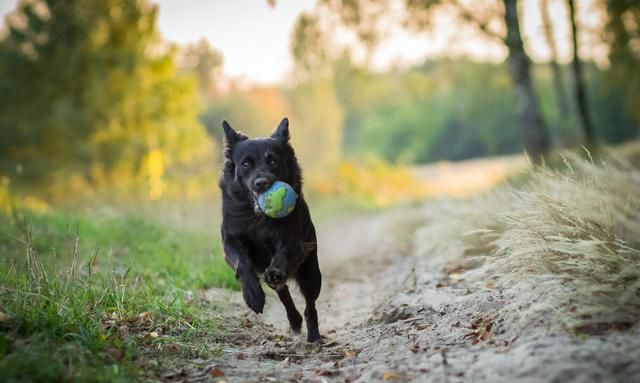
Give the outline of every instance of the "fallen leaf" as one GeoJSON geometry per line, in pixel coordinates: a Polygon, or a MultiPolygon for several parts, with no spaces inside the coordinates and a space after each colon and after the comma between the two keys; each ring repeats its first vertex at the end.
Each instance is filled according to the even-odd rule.
{"type": "Polygon", "coordinates": [[[162,345],[162,350],[165,351],[178,351],[180,348],[180,346],[176,344],[172,343],[170,343],[162,345]]]}
{"type": "Polygon", "coordinates": [[[391,371],[385,371],[383,374],[383,380],[394,380],[398,379],[398,375],[395,373],[391,371]]]}
{"type": "Polygon", "coordinates": [[[347,358],[353,358],[357,356],[357,353],[355,351],[351,350],[346,350],[344,353],[347,358]]]}
{"type": "Polygon", "coordinates": [[[464,327],[474,330],[464,336],[467,338],[471,338],[474,345],[482,341],[489,341],[491,337],[491,332],[493,328],[494,324],[495,317],[489,316],[478,318],[473,322],[464,327]]]}
{"type": "Polygon", "coordinates": [[[148,335],[152,338],[157,338],[159,336],[157,332],[153,331],[154,332],[150,332],[148,335]]]}
{"type": "Polygon", "coordinates": [[[10,320],[10,316],[9,315],[5,313],[0,311],[0,322],[6,322],[10,320]]]}
{"type": "Polygon", "coordinates": [[[122,360],[122,359],[124,356],[124,351],[118,348],[112,347],[110,347],[106,349],[106,351],[113,360],[118,361],[122,360]]]}
{"type": "Polygon", "coordinates": [[[210,374],[215,377],[220,377],[225,375],[224,371],[217,367],[215,367],[210,370],[210,374]]]}
{"type": "Polygon", "coordinates": [[[449,276],[452,281],[459,281],[463,279],[463,278],[462,274],[458,273],[451,273],[449,276]]]}

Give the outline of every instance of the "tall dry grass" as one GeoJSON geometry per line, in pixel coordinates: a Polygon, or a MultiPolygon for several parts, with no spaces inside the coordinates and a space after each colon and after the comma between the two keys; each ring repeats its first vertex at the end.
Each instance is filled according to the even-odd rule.
{"type": "Polygon", "coordinates": [[[418,248],[424,254],[440,254],[444,250],[447,257],[476,256],[483,260],[481,267],[468,273],[468,278],[502,290],[507,300],[496,315],[521,330],[530,326],[543,326],[553,331],[589,331],[605,329],[611,326],[636,324],[640,317],[640,171],[622,159],[610,154],[602,160],[585,160],[576,155],[568,155],[561,170],[535,169],[524,186],[516,188],[504,187],[483,197],[472,200],[444,203],[436,215],[440,222],[427,223],[417,234],[418,248]],[[437,242],[441,245],[424,245],[437,242]]]}

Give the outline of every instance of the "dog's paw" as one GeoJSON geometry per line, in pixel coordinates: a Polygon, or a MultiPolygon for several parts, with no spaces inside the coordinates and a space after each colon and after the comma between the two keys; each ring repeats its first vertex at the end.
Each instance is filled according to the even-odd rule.
{"type": "Polygon", "coordinates": [[[309,333],[307,336],[307,342],[310,343],[314,343],[319,344],[324,342],[323,338],[319,333],[315,332],[316,333],[309,333]]]}
{"type": "Polygon", "coordinates": [[[242,286],[243,293],[243,297],[248,307],[256,313],[262,313],[265,303],[265,294],[259,282],[255,281],[255,283],[246,284],[242,286]]]}
{"type": "Polygon", "coordinates": [[[284,285],[286,281],[287,277],[285,272],[275,268],[269,267],[264,274],[264,278],[267,285],[272,288],[276,290],[284,285]]]}
{"type": "Polygon", "coordinates": [[[288,318],[290,325],[290,329],[293,334],[300,334],[303,320],[301,315],[298,312],[297,316],[296,314],[290,315],[292,316],[288,318]]]}

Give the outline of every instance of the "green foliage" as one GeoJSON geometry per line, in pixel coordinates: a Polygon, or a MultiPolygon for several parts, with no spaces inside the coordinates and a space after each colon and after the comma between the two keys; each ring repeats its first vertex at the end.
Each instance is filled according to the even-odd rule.
{"type": "MultiPolygon", "coordinates": [[[[344,152],[354,157],[372,153],[388,160],[413,163],[445,159],[455,160],[480,156],[520,152],[525,138],[517,129],[524,122],[516,118],[516,95],[506,66],[455,60],[439,59],[421,68],[375,74],[353,67],[350,56],[353,51],[364,55],[355,55],[363,69],[369,67],[372,54],[392,25],[414,32],[435,32],[433,28],[436,14],[442,13],[477,31],[479,35],[493,38],[493,43],[504,44],[504,35],[494,27],[504,22],[502,2],[491,2],[471,8],[464,4],[425,0],[407,0],[394,5],[386,0],[319,1],[313,10],[299,17],[292,38],[292,53],[302,81],[333,75],[339,100],[344,112],[343,137],[344,152]],[[353,38],[333,39],[336,30],[351,33],[353,38]]],[[[639,109],[638,32],[640,9],[636,1],[617,1],[598,4],[596,8],[608,15],[603,35],[610,48],[611,69],[589,68],[589,112],[593,117],[598,137],[607,142],[618,142],[638,136],[639,109]]],[[[549,120],[549,116],[557,115],[548,68],[534,65],[536,89],[543,114],[539,120],[549,120]]],[[[556,147],[576,146],[582,139],[574,112],[562,125],[553,127],[556,147]]]]}
{"type": "Polygon", "coordinates": [[[609,47],[609,53],[610,69],[604,73],[600,73],[592,78],[592,88],[591,92],[594,103],[602,103],[608,107],[602,109],[606,112],[606,117],[596,114],[595,120],[599,135],[610,141],[619,142],[630,136],[638,136],[640,124],[640,72],[637,68],[640,64],[640,36],[637,31],[640,24],[640,5],[637,1],[629,0],[620,1],[607,1],[603,5],[606,11],[606,24],[603,32],[604,38],[609,47]],[[615,121],[617,129],[606,129],[606,125],[603,125],[603,119],[610,121],[615,121]]]}
{"type": "Polygon", "coordinates": [[[634,103],[640,104],[640,75],[637,70],[626,72],[627,74],[618,73],[619,68],[613,68],[609,71],[603,72],[593,67],[587,69],[591,109],[593,113],[597,137],[606,142],[619,143],[637,137],[640,132],[640,116],[637,112],[637,107],[634,103]]]}
{"type": "Polygon", "coordinates": [[[214,92],[214,86],[218,72],[223,63],[223,57],[221,53],[210,45],[206,39],[202,39],[194,44],[188,45],[181,50],[181,63],[180,67],[193,72],[197,77],[199,86],[202,94],[206,97],[211,97],[214,92]]]}
{"type": "Polygon", "coordinates": [[[342,133],[343,109],[336,96],[335,86],[333,82],[326,80],[301,84],[284,92],[290,106],[292,119],[296,123],[291,125],[292,139],[293,144],[297,151],[297,155],[305,170],[314,172],[320,169],[326,169],[336,164],[342,156],[342,133]]]}
{"type": "Polygon", "coordinates": [[[515,104],[507,74],[501,66],[460,61],[443,60],[426,64],[421,68],[403,73],[348,76],[354,81],[342,83],[341,96],[351,108],[347,108],[347,136],[353,145],[352,155],[372,154],[379,155],[388,160],[409,163],[420,163],[443,159],[455,160],[477,156],[501,154],[518,151],[520,146],[515,111],[515,104]]]}
{"type": "Polygon", "coordinates": [[[105,219],[56,213],[49,215],[36,215],[26,221],[0,216],[0,248],[3,254],[0,264],[0,310],[4,316],[0,322],[0,375],[8,379],[38,381],[74,380],[83,381],[128,381],[141,379],[140,365],[148,358],[160,359],[172,357],[158,351],[166,343],[192,345],[184,349],[178,348],[178,355],[193,354],[193,347],[215,352],[219,335],[217,320],[206,303],[192,298],[190,291],[207,286],[238,287],[232,273],[220,255],[218,242],[205,233],[194,233],[148,223],[138,218],[105,219]],[[147,335],[154,330],[162,335],[154,338],[147,335]],[[124,353],[114,357],[114,349],[124,353]]]}
{"type": "Polygon", "coordinates": [[[194,78],[178,74],[173,57],[173,48],[160,44],[156,26],[157,8],[142,0],[133,1],[115,0],[66,1],[43,0],[21,2],[8,23],[9,31],[0,44],[0,151],[7,154],[2,156],[1,172],[15,176],[16,166],[29,179],[39,180],[49,178],[62,169],[81,175],[93,182],[108,181],[112,175],[133,177],[144,175],[144,158],[151,150],[163,150],[165,166],[180,165],[204,156],[209,150],[205,132],[197,122],[197,93],[194,78]]]}
{"type": "MultiPolygon", "coordinates": [[[[219,123],[224,117],[252,136],[264,136],[271,132],[281,115],[288,114],[292,119],[292,135],[294,144],[305,167],[313,175],[325,172],[342,158],[378,157],[388,161],[413,164],[444,160],[460,160],[469,158],[522,152],[516,103],[510,78],[504,64],[481,63],[465,60],[433,60],[410,70],[375,73],[354,65],[346,55],[334,65],[334,74],[332,79],[302,82],[288,88],[257,88],[224,94],[211,101],[203,119],[218,142],[222,141],[219,123]]],[[[610,81],[611,72],[589,65],[585,67],[589,85],[591,109],[599,137],[607,142],[621,142],[637,135],[637,123],[632,110],[624,106],[629,90],[620,84],[610,81]]],[[[546,120],[556,120],[556,106],[553,100],[552,80],[547,65],[534,66],[537,93],[541,95],[541,108],[546,120]]],[[[565,125],[552,127],[550,132],[558,147],[579,145],[581,136],[570,118],[565,125]]]]}
{"type": "Polygon", "coordinates": [[[221,126],[221,122],[224,118],[236,128],[251,136],[264,135],[267,126],[272,126],[273,122],[269,124],[267,113],[252,101],[250,96],[245,93],[239,92],[223,96],[217,98],[210,103],[200,117],[202,122],[206,127],[209,134],[221,145],[223,141],[223,136],[221,126]]]}
{"type": "MultiPolygon", "coordinates": [[[[440,160],[459,160],[468,158],[522,152],[522,147],[518,125],[515,99],[508,74],[504,65],[458,60],[436,60],[408,71],[376,74],[352,67],[349,62],[338,63],[335,77],[336,93],[345,113],[343,137],[345,155],[353,157],[374,155],[393,162],[422,163],[440,160]]],[[[606,142],[620,142],[635,137],[638,126],[632,111],[624,106],[629,90],[623,86],[610,81],[610,72],[600,70],[592,65],[586,68],[590,83],[591,106],[599,136],[606,142]]],[[[543,96],[541,106],[546,119],[552,120],[557,112],[552,97],[552,83],[546,67],[535,67],[537,92],[543,96]]],[[[580,135],[574,124],[554,128],[551,132],[557,141],[568,146],[580,144],[580,135]]]]}
{"type": "Polygon", "coordinates": [[[290,51],[296,63],[297,76],[307,79],[313,78],[320,73],[327,73],[330,66],[329,49],[329,43],[326,35],[323,31],[318,16],[311,13],[302,13],[298,18],[293,28],[290,51]]]}

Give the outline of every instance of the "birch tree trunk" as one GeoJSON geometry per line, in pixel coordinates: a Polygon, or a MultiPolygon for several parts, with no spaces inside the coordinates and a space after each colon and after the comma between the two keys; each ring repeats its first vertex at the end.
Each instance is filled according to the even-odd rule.
{"type": "Polygon", "coordinates": [[[567,0],[569,10],[569,14],[572,33],[573,54],[572,67],[572,79],[573,93],[575,105],[577,125],[583,136],[583,143],[590,148],[595,145],[595,137],[591,120],[589,116],[587,96],[582,67],[579,56],[579,49],[577,39],[577,28],[575,10],[575,5],[573,0],[567,0]]]}
{"type": "Polygon", "coordinates": [[[507,29],[507,35],[505,41],[509,52],[508,61],[511,77],[516,93],[518,114],[521,121],[521,134],[525,149],[535,163],[540,164],[549,149],[548,134],[545,125],[536,97],[531,78],[530,67],[530,60],[524,49],[523,43],[520,31],[519,20],[517,12],[517,0],[504,0],[505,11],[504,15],[507,29]]]}
{"type": "Polygon", "coordinates": [[[557,112],[556,121],[557,142],[556,143],[559,147],[563,147],[567,143],[563,134],[563,130],[566,131],[566,126],[569,121],[569,106],[566,95],[562,70],[558,62],[558,53],[553,32],[553,27],[550,15],[548,0],[540,0],[540,9],[542,18],[544,35],[550,50],[549,66],[552,74],[552,80],[555,97],[556,108],[557,112]]]}

